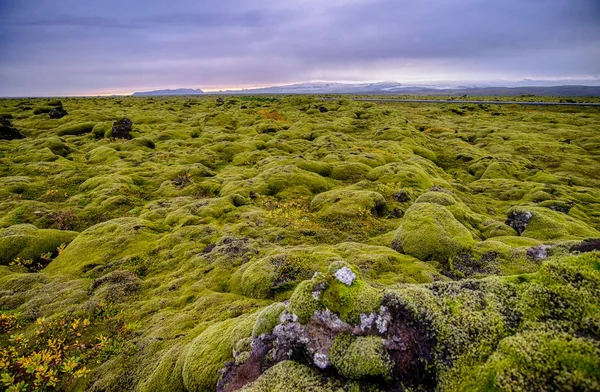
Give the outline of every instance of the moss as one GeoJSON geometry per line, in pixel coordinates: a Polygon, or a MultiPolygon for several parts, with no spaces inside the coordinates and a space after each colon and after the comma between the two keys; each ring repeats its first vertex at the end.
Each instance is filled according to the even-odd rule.
{"type": "Polygon", "coordinates": [[[310,278],[319,267],[318,260],[308,255],[300,253],[286,253],[273,256],[269,256],[258,260],[254,260],[245,264],[234,273],[231,280],[231,290],[253,298],[273,298],[277,293],[285,292],[293,287],[302,280],[310,278]]]}
{"type": "Polygon", "coordinates": [[[520,235],[540,240],[565,239],[581,239],[589,237],[600,237],[600,232],[590,227],[577,219],[563,213],[544,208],[536,207],[521,206],[510,209],[509,214],[513,212],[523,212],[527,211],[531,212],[532,216],[527,225],[524,232],[520,235]]]}
{"type": "Polygon", "coordinates": [[[322,305],[339,315],[341,319],[352,324],[356,324],[360,322],[360,314],[376,313],[380,308],[382,297],[382,292],[372,287],[364,282],[360,278],[356,269],[353,270],[357,274],[357,278],[350,287],[341,282],[334,277],[330,275],[327,280],[327,284],[326,288],[320,297],[322,305]]]}
{"type": "Polygon", "coordinates": [[[49,113],[53,108],[51,107],[38,107],[33,109],[33,114],[36,115],[49,113]]]}
{"type": "Polygon", "coordinates": [[[233,350],[235,343],[241,339],[250,335],[254,318],[245,317],[235,318],[213,324],[207,328],[196,338],[192,342],[188,348],[182,370],[184,387],[188,391],[211,391],[215,389],[218,379],[218,371],[227,362],[233,359],[233,350]],[[248,321],[252,322],[249,330],[245,325],[248,321]],[[240,329],[240,325],[245,327],[240,329]]]}
{"type": "Polygon", "coordinates": [[[497,350],[482,367],[475,371],[475,380],[468,382],[462,387],[471,390],[503,390],[520,391],[543,390],[595,390],[600,384],[600,365],[598,361],[600,350],[597,346],[588,340],[571,336],[567,334],[542,332],[540,333],[528,332],[510,337],[501,341],[497,350]]]}
{"type": "Polygon", "coordinates": [[[254,382],[239,390],[242,392],[292,392],[296,391],[319,392],[331,392],[340,390],[341,385],[332,380],[324,380],[318,372],[304,365],[291,361],[282,361],[267,370],[254,382]]]}
{"type": "Polygon", "coordinates": [[[133,256],[143,256],[152,249],[155,235],[158,231],[156,226],[150,222],[135,218],[120,218],[101,223],[91,227],[79,234],[51,264],[46,268],[46,272],[53,274],[78,275],[96,267],[105,265],[117,257],[133,256]]]}
{"type": "Polygon", "coordinates": [[[322,306],[312,295],[314,285],[312,281],[303,281],[298,285],[290,298],[287,310],[296,315],[301,323],[307,322],[316,310],[322,308],[322,306]]]}
{"type": "Polygon", "coordinates": [[[324,219],[331,220],[353,218],[360,218],[370,215],[379,216],[384,215],[387,209],[387,205],[383,196],[377,192],[369,191],[341,190],[335,190],[333,191],[325,192],[318,195],[313,198],[310,204],[311,210],[318,211],[318,216],[324,219]]]}
{"type": "Polygon", "coordinates": [[[427,172],[417,165],[410,163],[391,163],[374,169],[369,172],[367,177],[372,181],[378,181],[384,184],[392,183],[404,188],[411,188],[426,189],[431,188],[434,184],[431,177],[427,173],[427,172]]]}
{"type": "Polygon", "coordinates": [[[41,261],[41,255],[49,252],[56,256],[57,248],[64,244],[69,244],[79,233],[71,231],[63,231],[51,229],[39,229],[33,225],[25,224],[19,224],[4,229],[0,229],[0,265],[7,265],[12,262],[18,257],[24,260],[31,260],[36,263],[41,261]]]}
{"type": "Polygon", "coordinates": [[[254,338],[263,334],[272,332],[274,328],[279,322],[280,315],[284,311],[286,306],[282,303],[276,303],[267,307],[260,312],[254,325],[252,335],[254,338]]]}
{"type": "Polygon", "coordinates": [[[474,241],[470,232],[443,206],[430,203],[414,203],[406,212],[401,225],[397,231],[393,240],[393,248],[400,252],[408,254],[423,260],[432,260],[445,261],[461,252],[466,251],[474,245],[474,241]]]}
{"type": "Polygon", "coordinates": [[[95,122],[84,122],[86,123],[72,124],[66,124],[57,128],[56,132],[58,136],[75,135],[80,135],[91,132],[94,128],[96,124],[95,122]]]}
{"type": "Polygon", "coordinates": [[[179,344],[168,350],[160,358],[157,365],[149,376],[140,382],[135,391],[144,392],[160,391],[171,392],[176,392],[185,390],[182,373],[184,361],[186,354],[186,346],[179,344]]]}
{"type": "Polygon", "coordinates": [[[103,146],[101,146],[94,149],[89,152],[85,156],[89,163],[95,164],[110,161],[117,159],[117,154],[115,150],[111,148],[103,146]]]}
{"type": "Polygon", "coordinates": [[[392,362],[383,344],[382,338],[377,336],[355,337],[349,334],[340,334],[335,339],[329,353],[329,357],[332,364],[342,375],[351,379],[359,379],[369,377],[379,377],[387,380],[391,378],[392,366],[392,362]]]}
{"type": "Polygon", "coordinates": [[[72,151],[62,140],[57,137],[48,137],[44,142],[44,146],[50,149],[54,154],[60,156],[65,157],[72,151]]]}
{"type": "Polygon", "coordinates": [[[431,203],[440,205],[445,206],[450,206],[456,204],[455,198],[451,195],[444,192],[426,192],[418,197],[415,201],[415,203],[431,203]]]}
{"type": "Polygon", "coordinates": [[[326,179],[317,174],[306,171],[291,165],[283,166],[265,170],[257,176],[249,180],[234,181],[225,183],[220,191],[221,195],[227,195],[237,193],[243,196],[248,197],[251,193],[255,194],[285,197],[303,195],[310,195],[326,191],[330,186],[326,179]]]}
{"type": "Polygon", "coordinates": [[[366,178],[367,173],[371,170],[371,167],[367,165],[362,163],[352,162],[345,162],[332,165],[331,170],[330,177],[337,180],[350,181],[358,181],[366,178]]]}
{"type": "Polygon", "coordinates": [[[95,124],[91,132],[94,136],[98,139],[105,137],[105,136],[108,132],[110,138],[110,133],[112,130],[112,122],[108,121],[103,121],[105,122],[100,122],[95,124]]]}

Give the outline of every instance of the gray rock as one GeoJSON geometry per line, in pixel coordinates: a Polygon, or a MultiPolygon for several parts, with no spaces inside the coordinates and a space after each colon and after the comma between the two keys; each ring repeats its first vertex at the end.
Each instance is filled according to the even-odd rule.
{"type": "Polygon", "coordinates": [[[538,245],[540,246],[535,246],[528,249],[527,252],[527,256],[532,259],[532,260],[537,261],[544,259],[548,257],[548,252],[551,248],[551,246],[547,245],[538,245]]]}
{"type": "Polygon", "coordinates": [[[334,275],[338,281],[350,287],[356,278],[356,275],[350,268],[346,267],[343,267],[336,271],[334,275]]]}
{"type": "Polygon", "coordinates": [[[329,358],[327,354],[322,352],[318,352],[314,354],[313,361],[315,365],[316,366],[321,369],[323,369],[327,368],[330,364],[329,358]]]}
{"type": "Polygon", "coordinates": [[[511,227],[517,231],[520,236],[525,230],[530,220],[533,216],[531,212],[527,211],[512,211],[508,216],[507,221],[506,219],[505,224],[511,227]]]}
{"type": "Polygon", "coordinates": [[[376,317],[377,316],[373,313],[367,314],[362,313],[361,315],[360,313],[360,328],[363,333],[366,329],[370,329],[375,321],[376,317]]]}

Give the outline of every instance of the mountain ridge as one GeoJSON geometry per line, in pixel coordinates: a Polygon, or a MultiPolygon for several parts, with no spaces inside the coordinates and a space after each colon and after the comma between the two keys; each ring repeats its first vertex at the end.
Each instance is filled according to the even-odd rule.
{"type": "Polygon", "coordinates": [[[236,90],[223,90],[206,92],[200,89],[192,89],[186,88],[159,90],[140,92],[134,92],[131,96],[164,96],[187,95],[217,95],[221,94],[234,95],[257,94],[359,94],[382,95],[436,95],[443,96],[452,95],[457,96],[461,95],[478,96],[514,96],[527,95],[573,97],[581,97],[600,96],[600,86],[578,85],[534,86],[470,86],[460,85],[456,86],[430,85],[414,85],[392,82],[358,83],[320,82],[304,83],[236,90]]]}

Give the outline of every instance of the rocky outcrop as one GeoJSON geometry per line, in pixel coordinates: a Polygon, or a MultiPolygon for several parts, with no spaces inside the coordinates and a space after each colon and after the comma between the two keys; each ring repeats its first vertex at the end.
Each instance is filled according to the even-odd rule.
{"type": "Polygon", "coordinates": [[[12,124],[9,119],[4,118],[0,118],[0,140],[7,140],[22,139],[26,137],[23,133],[20,132],[12,126],[12,124]]]}
{"type": "Polygon", "coordinates": [[[127,118],[123,118],[113,123],[112,132],[112,137],[119,139],[131,139],[132,137],[130,134],[132,130],[132,126],[133,124],[131,120],[127,118]]]}

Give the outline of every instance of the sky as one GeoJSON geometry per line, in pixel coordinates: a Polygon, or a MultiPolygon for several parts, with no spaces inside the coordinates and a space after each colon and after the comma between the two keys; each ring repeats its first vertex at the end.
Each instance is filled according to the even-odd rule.
{"type": "Polygon", "coordinates": [[[257,0],[172,0],[168,1],[132,0],[0,0],[0,96],[81,95],[120,94],[164,88],[201,88],[207,90],[244,88],[311,81],[396,81],[402,83],[468,81],[515,81],[523,79],[548,80],[557,85],[566,79],[600,85],[600,0],[257,0]]]}

